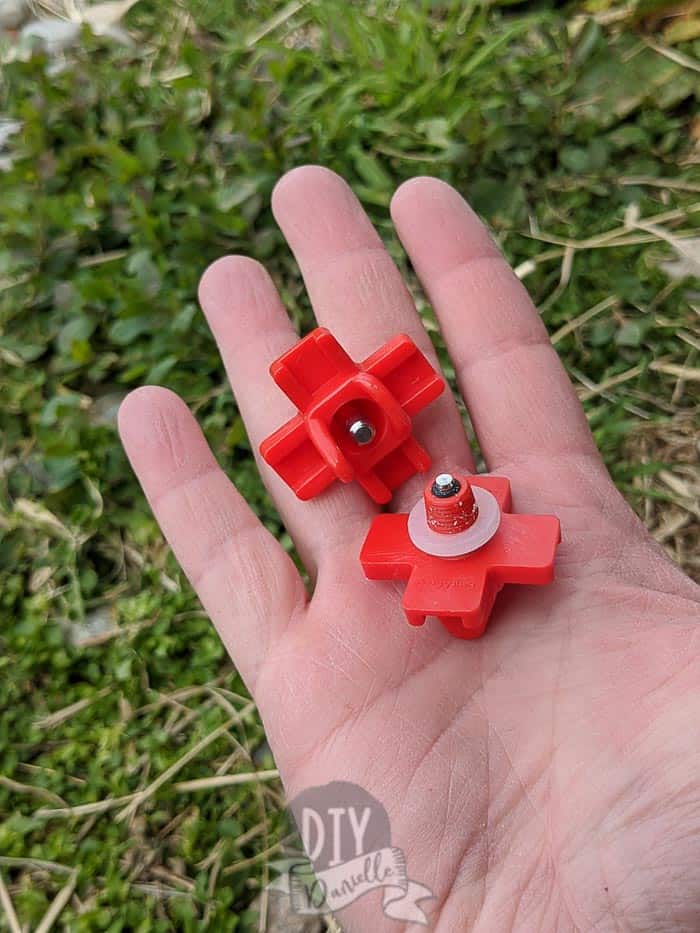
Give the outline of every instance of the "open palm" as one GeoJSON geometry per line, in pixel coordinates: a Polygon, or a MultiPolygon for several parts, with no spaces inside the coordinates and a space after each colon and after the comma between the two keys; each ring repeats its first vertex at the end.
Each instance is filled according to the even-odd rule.
{"type": "MultiPolygon", "coordinates": [[[[311,600],[293,564],[245,504],[218,466],[186,405],[166,389],[150,387],[135,391],[122,406],[120,424],[124,444],[159,522],[257,702],[289,796],[332,780],[353,780],[377,797],[389,812],[393,843],[405,850],[410,876],[432,888],[436,900],[424,903],[435,930],[697,930],[700,925],[700,674],[696,646],[700,606],[698,588],[666,559],[616,491],[598,455],[583,412],[530,299],[473,213],[454,190],[435,179],[417,178],[399,188],[391,206],[396,229],[436,311],[488,468],[511,479],[515,510],[559,515],[563,531],[554,584],[544,588],[511,587],[501,592],[486,635],[477,641],[456,641],[433,619],[417,630],[407,625],[400,607],[401,587],[364,580],[357,555],[376,508],[357,487],[336,486],[311,502],[301,503],[263,463],[260,470],[315,585],[311,600]]],[[[329,327],[354,359],[362,359],[396,332],[408,333],[435,364],[435,355],[401,277],[348,185],[328,170],[308,166],[285,175],[272,196],[275,215],[298,261],[319,323],[329,327]]],[[[294,413],[267,373],[269,363],[298,339],[264,267],[245,257],[226,257],[206,271],[199,294],[254,444],[294,413]]],[[[447,392],[415,420],[416,435],[432,455],[436,469],[474,469],[457,406],[447,392]]],[[[340,919],[348,930],[395,928],[372,895],[344,911],[340,919]]],[[[425,477],[416,477],[396,494],[391,507],[404,512],[419,496],[425,477]]]]}

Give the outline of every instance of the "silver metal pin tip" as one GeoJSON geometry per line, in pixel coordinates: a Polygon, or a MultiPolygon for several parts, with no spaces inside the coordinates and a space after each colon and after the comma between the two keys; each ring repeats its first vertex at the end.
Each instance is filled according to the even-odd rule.
{"type": "Polygon", "coordinates": [[[375,436],[375,430],[371,423],[362,419],[357,419],[348,424],[348,432],[358,446],[365,446],[372,442],[375,436]]]}

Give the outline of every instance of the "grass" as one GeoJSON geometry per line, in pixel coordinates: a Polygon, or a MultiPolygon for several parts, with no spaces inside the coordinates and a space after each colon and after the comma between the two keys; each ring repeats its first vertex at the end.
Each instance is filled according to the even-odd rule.
{"type": "MultiPolygon", "coordinates": [[[[696,115],[700,49],[691,14],[666,18],[659,4],[560,8],[554,4],[381,2],[373,4],[240,2],[178,4],[141,0],[127,16],[133,46],[85,34],[57,71],[40,55],[17,55],[5,39],[0,111],[24,124],[9,145],[13,163],[0,177],[0,614],[0,927],[84,930],[264,930],[269,906],[262,893],[283,827],[281,791],[257,712],[156,528],[122,452],[115,432],[115,408],[127,390],[148,381],[179,391],[196,412],[219,458],[260,517],[291,548],[254,469],[248,440],[195,300],[196,280],[207,263],[224,252],[243,251],[267,263],[299,328],[312,323],[300,279],[269,211],[269,193],[280,172],[307,161],[326,163],[350,180],[404,268],[386,213],[392,189],[411,174],[432,173],[455,184],[484,216],[539,306],[585,406],[597,441],[617,483],[676,561],[698,575],[697,421],[699,366],[698,294],[689,278],[669,278],[662,263],[695,256],[700,232],[700,124],[696,115]]],[[[428,307],[416,297],[439,346],[428,307]]]]}

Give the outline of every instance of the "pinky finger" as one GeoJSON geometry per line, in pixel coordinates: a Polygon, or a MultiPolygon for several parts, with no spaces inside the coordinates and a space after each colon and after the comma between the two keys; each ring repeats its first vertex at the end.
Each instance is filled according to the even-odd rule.
{"type": "Polygon", "coordinates": [[[258,672],[273,639],[306,603],[304,584],[288,555],[265,529],[219,467],[199,427],[186,405],[177,395],[161,387],[144,387],[130,394],[119,409],[119,429],[124,447],[162,530],[183,569],[215,625],[227,649],[250,689],[254,689],[258,672]]]}

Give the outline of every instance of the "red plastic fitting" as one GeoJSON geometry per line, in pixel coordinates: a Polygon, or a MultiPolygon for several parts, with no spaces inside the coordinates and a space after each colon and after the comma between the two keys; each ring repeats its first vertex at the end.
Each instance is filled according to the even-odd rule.
{"type": "Polygon", "coordinates": [[[298,414],[262,442],[259,450],[264,459],[294,491],[303,500],[316,496],[336,480],[346,483],[356,480],[374,501],[384,504],[390,500],[392,491],[417,472],[427,470],[431,458],[413,436],[411,418],[441,394],[444,382],[409,337],[399,334],[359,364],[355,363],[326,328],[317,328],[272,364],[270,370],[272,377],[298,409],[298,414]]]}
{"type": "Polygon", "coordinates": [[[457,534],[469,528],[478,518],[478,507],[470,484],[466,476],[459,476],[451,474],[440,474],[428,483],[424,491],[424,500],[428,528],[440,534],[457,534]]]}
{"type": "MultiPolygon", "coordinates": [[[[475,498],[478,512],[477,518],[465,528],[447,533],[441,517],[438,529],[431,521],[435,482],[409,514],[381,514],[374,519],[362,548],[360,558],[366,576],[373,580],[407,580],[402,606],[410,624],[420,627],[428,616],[436,616],[453,636],[465,639],[477,638],[484,632],[498,592],[506,583],[544,585],[553,579],[556,548],[561,538],[559,520],[554,516],[511,513],[510,481],[504,477],[475,475],[469,477],[468,484],[475,498]]],[[[463,483],[467,477],[450,476],[463,483]]],[[[460,505],[457,518],[465,511],[460,505]]],[[[458,491],[451,497],[457,500],[460,495],[458,491]]]]}

